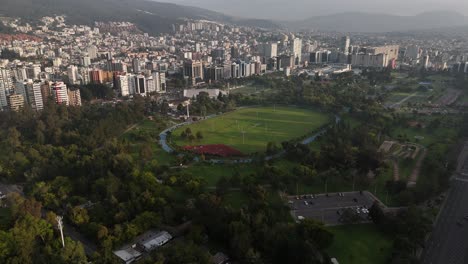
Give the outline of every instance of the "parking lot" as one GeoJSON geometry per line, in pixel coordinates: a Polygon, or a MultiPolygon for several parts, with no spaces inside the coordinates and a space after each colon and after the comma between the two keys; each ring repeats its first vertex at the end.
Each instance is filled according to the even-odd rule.
{"type": "Polygon", "coordinates": [[[361,218],[361,222],[369,222],[368,215],[368,211],[375,201],[375,197],[367,191],[361,192],[331,193],[327,195],[325,194],[311,195],[289,196],[288,204],[291,209],[291,212],[295,219],[299,221],[303,218],[308,219],[312,219],[320,221],[327,225],[338,225],[342,224],[339,220],[343,211],[347,209],[352,209],[361,218]]]}

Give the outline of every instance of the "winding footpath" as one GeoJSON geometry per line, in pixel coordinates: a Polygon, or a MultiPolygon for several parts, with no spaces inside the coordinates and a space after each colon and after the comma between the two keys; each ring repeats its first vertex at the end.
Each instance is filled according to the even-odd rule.
{"type": "MultiPolygon", "coordinates": [[[[167,140],[170,133],[178,128],[206,120],[212,118],[219,116],[217,115],[209,115],[205,119],[194,122],[195,121],[189,121],[178,124],[166,129],[160,133],[159,137],[160,137],[159,143],[164,151],[168,153],[175,153],[175,150],[168,144],[167,140]]],[[[236,164],[237,163],[250,163],[254,162],[254,158],[245,158],[247,159],[227,160],[219,159],[215,159],[205,160],[211,163],[217,164],[232,163],[236,164]]],[[[310,136],[300,142],[301,144],[306,145],[311,143],[315,141],[320,136],[324,134],[328,130],[325,128],[310,136]]],[[[267,161],[279,158],[286,153],[283,149],[282,151],[276,154],[264,157],[264,160],[267,161]]],[[[335,124],[339,123],[341,120],[340,116],[335,115],[335,124]]]]}

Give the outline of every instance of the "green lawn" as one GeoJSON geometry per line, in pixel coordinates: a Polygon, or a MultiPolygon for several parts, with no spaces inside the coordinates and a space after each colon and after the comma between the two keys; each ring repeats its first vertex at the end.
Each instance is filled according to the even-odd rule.
{"type": "Polygon", "coordinates": [[[220,178],[224,177],[231,178],[234,174],[238,172],[241,176],[245,176],[257,172],[257,166],[254,164],[239,164],[235,165],[205,164],[202,163],[191,166],[183,171],[193,175],[202,177],[206,182],[208,187],[215,187],[220,178]]]}
{"type": "Polygon", "coordinates": [[[326,114],[318,112],[314,110],[291,107],[260,107],[242,109],[178,129],[173,132],[173,142],[180,146],[191,145],[220,144],[225,144],[235,148],[244,153],[264,152],[268,142],[275,142],[279,145],[283,141],[289,140],[303,136],[330,122],[330,116],[326,114]],[[188,126],[191,130],[193,135],[200,131],[203,135],[203,139],[190,142],[186,139],[182,139],[181,134],[188,126]]]}
{"type": "Polygon", "coordinates": [[[398,127],[393,130],[391,134],[392,137],[398,139],[399,134],[400,135],[408,138],[409,142],[420,144],[426,147],[436,142],[445,141],[451,139],[457,138],[457,130],[454,128],[442,127],[434,129],[423,128],[403,127],[398,127]],[[422,139],[418,137],[423,137],[422,139]]]}
{"type": "Polygon", "coordinates": [[[371,224],[365,225],[350,225],[334,227],[330,227],[329,229],[334,235],[334,241],[332,245],[328,250],[330,257],[335,257],[342,264],[381,264],[385,263],[391,253],[393,243],[392,238],[387,236],[379,231],[375,225],[371,224]]]}
{"type": "Polygon", "coordinates": [[[231,90],[230,93],[237,94],[246,94],[244,95],[256,94],[261,95],[263,91],[263,93],[271,92],[272,91],[271,88],[266,88],[262,86],[246,85],[239,88],[232,87],[230,88],[235,88],[231,90]]]}

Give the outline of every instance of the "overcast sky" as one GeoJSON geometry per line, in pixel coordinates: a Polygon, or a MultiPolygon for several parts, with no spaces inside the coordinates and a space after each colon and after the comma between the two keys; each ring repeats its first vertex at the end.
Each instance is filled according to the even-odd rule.
{"type": "Polygon", "coordinates": [[[245,17],[253,17],[280,20],[300,19],[313,16],[339,13],[349,11],[373,12],[404,15],[412,15],[428,11],[456,11],[468,15],[468,0],[155,0],[162,2],[168,2],[200,7],[215,11],[219,11],[229,15],[245,17]]]}

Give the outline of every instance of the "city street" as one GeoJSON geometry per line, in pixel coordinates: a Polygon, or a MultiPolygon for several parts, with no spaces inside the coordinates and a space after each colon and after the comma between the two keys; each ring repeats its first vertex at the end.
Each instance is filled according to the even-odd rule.
{"type": "Polygon", "coordinates": [[[448,196],[440,213],[433,231],[427,243],[422,259],[422,263],[427,264],[464,264],[468,263],[468,219],[464,219],[468,214],[468,141],[459,156],[457,171],[453,178],[448,196]]]}

